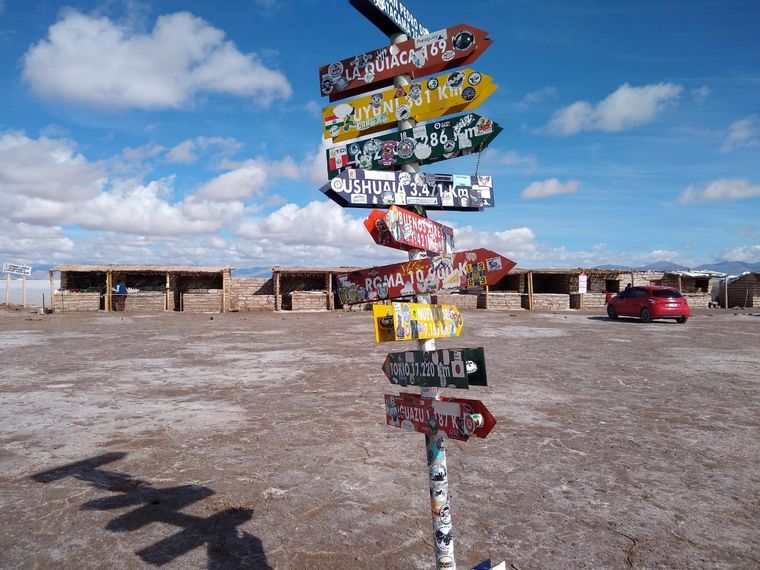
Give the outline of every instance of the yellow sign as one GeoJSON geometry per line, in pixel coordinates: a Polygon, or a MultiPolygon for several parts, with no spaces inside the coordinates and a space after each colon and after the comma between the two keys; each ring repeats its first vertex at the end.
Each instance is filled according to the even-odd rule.
{"type": "Polygon", "coordinates": [[[323,110],[323,137],[337,142],[344,141],[394,127],[399,120],[413,119],[417,121],[429,120],[446,115],[474,109],[484,102],[497,88],[492,77],[470,69],[466,69],[446,73],[424,80],[417,81],[402,87],[389,87],[371,94],[333,105],[323,110]]]}
{"type": "Polygon", "coordinates": [[[373,317],[377,342],[383,342],[409,340],[419,340],[460,336],[463,319],[457,307],[452,305],[435,305],[399,302],[386,305],[382,304],[373,304],[373,317]]]}

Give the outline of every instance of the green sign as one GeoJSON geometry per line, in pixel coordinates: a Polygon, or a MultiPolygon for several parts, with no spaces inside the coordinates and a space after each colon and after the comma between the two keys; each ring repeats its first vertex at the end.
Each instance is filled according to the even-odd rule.
{"type": "Polygon", "coordinates": [[[486,386],[487,382],[484,352],[483,348],[443,349],[431,351],[411,351],[388,354],[383,364],[382,368],[391,383],[403,386],[419,386],[468,389],[470,385],[486,386]]]}
{"type": "Polygon", "coordinates": [[[410,163],[428,164],[483,150],[503,130],[498,124],[487,118],[474,113],[463,115],[444,120],[437,120],[395,133],[380,136],[335,147],[327,150],[328,174],[330,180],[347,167],[371,170],[393,170],[400,165],[410,163]]]}

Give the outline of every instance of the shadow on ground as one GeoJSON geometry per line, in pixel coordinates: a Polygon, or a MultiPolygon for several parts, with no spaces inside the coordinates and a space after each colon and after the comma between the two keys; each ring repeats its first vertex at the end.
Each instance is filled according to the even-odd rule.
{"type": "Polygon", "coordinates": [[[250,533],[239,531],[238,526],[252,519],[252,509],[231,508],[204,518],[183,513],[182,509],[215,494],[212,489],[198,485],[187,485],[157,489],[147,482],[127,474],[101,469],[106,465],[127,457],[124,452],[110,452],[33,475],[32,479],[40,483],[47,484],[69,477],[74,477],[96,488],[119,494],[93,500],[82,504],[82,510],[104,511],[127,508],[131,510],[112,519],[105,528],[113,532],[132,532],[157,522],[177,527],[178,531],[164,539],[136,553],[144,562],[157,566],[164,565],[197,548],[206,546],[209,570],[240,568],[256,570],[270,570],[260,539],[250,533]]]}

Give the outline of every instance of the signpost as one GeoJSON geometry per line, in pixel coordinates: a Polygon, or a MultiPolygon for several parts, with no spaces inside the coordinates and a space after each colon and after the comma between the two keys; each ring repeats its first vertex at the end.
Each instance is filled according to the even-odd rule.
{"type": "Polygon", "coordinates": [[[395,302],[389,305],[373,304],[373,313],[376,341],[381,342],[443,338],[459,336],[463,323],[463,319],[457,307],[452,305],[435,305],[416,303],[395,302]]]}
{"type": "Polygon", "coordinates": [[[462,115],[417,126],[397,132],[327,149],[328,178],[334,178],[343,168],[352,167],[373,170],[391,169],[398,166],[415,163],[425,165],[481,151],[487,147],[490,143],[502,130],[498,124],[487,118],[473,113],[462,115]]]}
{"type": "Polygon", "coordinates": [[[397,395],[385,395],[386,411],[386,421],[388,425],[429,435],[433,435],[440,431],[446,434],[447,438],[466,441],[472,435],[485,439],[496,424],[496,420],[483,403],[477,400],[442,397],[435,399],[422,398],[419,394],[403,393],[397,395]]]}
{"type": "Polygon", "coordinates": [[[475,61],[493,42],[486,37],[488,32],[467,24],[459,24],[455,26],[377,49],[322,66],[319,70],[319,79],[322,96],[329,96],[332,102],[392,84],[395,77],[404,74],[416,78],[438,73],[444,70],[467,65],[475,61]]]}
{"type": "Polygon", "coordinates": [[[403,386],[415,386],[468,389],[470,385],[486,386],[487,382],[484,352],[483,348],[466,348],[462,349],[440,349],[432,351],[408,351],[388,354],[382,366],[383,371],[392,384],[403,386]]]}
{"type": "Polygon", "coordinates": [[[339,173],[320,189],[324,194],[343,207],[354,207],[369,208],[388,207],[394,204],[400,206],[423,206],[427,210],[477,211],[494,206],[493,185],[491,176],[452,175],[448,174],[413,173],[402,171],[388,171],[366,170],[350,168],[339,173]]]}
{"type": "Polygon", "coordinates": [[[10,294],[9,292],[10,288],[11,274],[22,275],[22,306],[26,309],[26,277],[31,275],[32,267],[28,265],[11,263],[4,262],[1,270],[7,274],[5,303],[8,307],[10,299],[10,294]]]}
{"type": "Polygon", "coordinates": [[[377,244],[407,251],[414,250],[420,250],[443,254],[452,254],[454,249],[454,240],[453,229],[393,205],[388,211],[376,209],[371,211],[368,217],[364,222],[365,227],[377,244]]]}
{"type": "Polygon", "coordinates": [[[425,294],[444,289],[461,289],[487,286],[496,284],[515,266],[515,262],[490,250],[481,248],[475,250],[446,255],[425,258],[350,272],[336,275],[336,280],[338,297],[343,305],[349,305],[374,301],[407,297],[418,294],[425,294]]]}
{"type": "Polygon", "coordinates": [[[416,121],[424,121],[459,112],[472,110],[481,105],[497,88],[491,77],[471,69],[465,69],[439,75],[428,79],[417,81],[405,87],[389,87],[375,93],[326,107],[323,111],[323,137],[338,142],[388,129],[396,125],[397,121],[410,118],[416,121]]]}
{"type": "MultiPolygon", "coordinates": [[[[492,43],[484,30],[462,24],[429,34],[399,0],[348,0],[355,7],[390,37],[391,45],[320,67],[319,74],[321,93],[333,102],[373,91],[369,95],[327,107],[323,116],[323,137],[345,143],[326,151],[330,182],[320,190],[343,207],[373,208],[365,224],[377,243],[409,251],[409,262],[338,275],[338,295],[345,304],[414,295],[419,302],[372,306],[376,341],[417,340],[418,351],[389,354],[383,368],[392,383],[422,386],[422,395],[406,394],[385,397],[387,423],[425,434],[435,550],[436,569],[456,570],[444,440],[445,436],[466,441],[472,434],[484,438],[497,422],[480,401],[441,397],[438,387],[467,388],[471,385],[486,385],[483,348],[436,350],[434,339],[459,335],[464,321],[456,307],[430,305],[430,290],[482,286],[499,281],[515,262],[486,249],[453,254],[453,230],[427,219],[425,209],[475,211],[494,206],[491,176],[467,176],[419,173],[419,166],[482,150],[503,130],[497,123],[470,112],[488,98],[496,88],[490,77],[470,69],[441,73],[474,62],[492,43]],[[398,133],[372,136],[396,121],[398,133]],[[443,120],[439,117],[462,112],[468,114],[443,120]],[[446,254],[430,258],[426,250],[446,254]],[[414,206],[416,213],[405,211],[401,206],[414,206]],[[372,137],[358,142],[355,137],[368,135],[372,137]]],[[[477,566],[481,570],[492,568],[489,560],[477,566]]]]}

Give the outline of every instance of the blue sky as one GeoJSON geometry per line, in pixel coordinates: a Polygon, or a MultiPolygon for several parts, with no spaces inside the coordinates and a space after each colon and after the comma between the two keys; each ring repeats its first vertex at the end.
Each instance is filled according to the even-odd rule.
{"type": "MultiPolygon", "coordinates": [[[[0,259],[43,267],[55,263],[157,263],[246,266],[296,266],[376,265],[406,258],[406,254],[375,245],[361,224],[368,212],[337,207],[317,190],[326,180],[322,127],[318,67],[383,46],[388,39],[344,0],[177,2],[0,0],[0,259]]],[[[454,226],[457,250],[486,246],[515,260],[522,267],[570,267],[674,261],[691,267],[720,260],[760,261],[760,2],[749,1],[650,1],[478,0],[474,2],[407,0],[403,2],[430,31],[465,22],[487,30],[495,44],[470,67],[493,76],[500,89],[476,111],[498,122],[505,130],[480,157],[479,173],[493,175],[496,207],[483,212],[431,213],[432,218],[454,226]]],[[[474,174],[475,155],[422,167],[427,172],[474,174]]]]}

